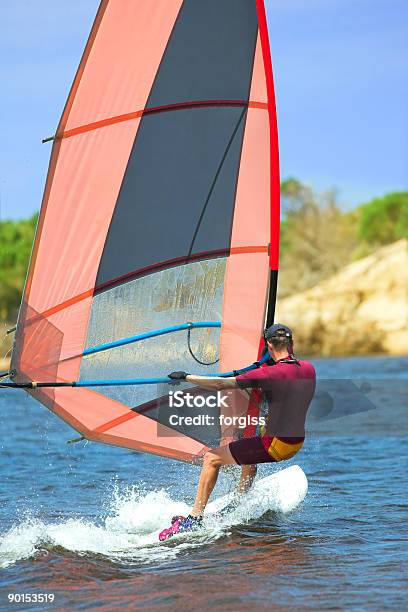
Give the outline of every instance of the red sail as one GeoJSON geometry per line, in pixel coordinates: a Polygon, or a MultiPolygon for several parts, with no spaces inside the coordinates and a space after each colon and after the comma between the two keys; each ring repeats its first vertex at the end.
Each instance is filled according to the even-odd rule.
{"type": "MultiPolygon", "coordinates": [[[[12,362],[17,381],[72,381],[162,376],[177,368],[200,373],[238,369],[256,360],[268,305],[273,311],[273,275],[278,268],[279,206],[279,173],[276,116],[267,27],[263,0],[140,0],[102,0],[54,139],[46,186],[18,324],[12,362]],[[221,329],[203,329],[191,331],[192,350],[205,364],[219,357],[217,366],[200,365],[189,353],[184,331],[92,355],[83,355],[88,347],[190,321],[221,321],[221,329]]],[[[158,408],[146,410],[161,395],[157,386],[35,389],[32,394],[87,438],[188,461],[203,452],[208,441],[161,424],[158,408]]]]}

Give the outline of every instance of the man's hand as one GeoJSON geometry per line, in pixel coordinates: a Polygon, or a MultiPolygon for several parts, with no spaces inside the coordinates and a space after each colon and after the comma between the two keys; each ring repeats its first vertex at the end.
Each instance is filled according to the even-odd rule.
{"type": "Polygon", "coordinates": [[[168,375],[168,377],[174,380],[186,380],[186,378],[188,375],[189,374],[183,371],[174,371],[168,375]]]}

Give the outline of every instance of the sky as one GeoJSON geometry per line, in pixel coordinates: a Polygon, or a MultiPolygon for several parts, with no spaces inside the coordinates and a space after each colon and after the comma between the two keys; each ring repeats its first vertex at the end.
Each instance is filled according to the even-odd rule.
{"type": "MultiPolygon", "coordinates": [[[[336,188],[341,206],[348,209],[388,192],[408,189],[408,0],[266,0],[266,5],[273,63],[277,105],[282,179],[295,177],[319,191],[336,188]]],[[[0,218],[21,218],[32,214],[40,205],[51,149],[51,144],[41,144],[42,139],[54,133],[99,4],[97,0],[15,0],[0,2],[0,47],[2,92],[0,98],[0,218]]]]}

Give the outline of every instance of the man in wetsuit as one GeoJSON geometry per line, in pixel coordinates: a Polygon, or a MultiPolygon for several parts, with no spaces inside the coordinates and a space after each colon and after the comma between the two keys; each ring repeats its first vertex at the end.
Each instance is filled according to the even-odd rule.
{"type": "Polygon", "coordinates": [[[205,454],[196,497],[191,513],[186,517],[174,517],[171,527],[161,532],[159,539],[163,540],[177,533],[198,528],[202,520],[202,516],[210,495],[214,488],[221,466],[237,464],[242,466],[242,471],[239,489],[242,493],[250,487],[256,474],[256,464],[260,463],[275,462],[291,458],[299,451],[304,443],[306,414],[314,393],[316,377],[314,367],[310,362],[296,359],[293,354],[293,342],[292,331],[284,324],[275,324],[265,330],[264,339],[273,365],[266,365],[257,369],[229,378],[220,378],[190,375],[183,372],[174,372],[169,376],[176,380],[185,380],[206,389],[213,390],[247,389],[256,388],[262,391],[268,404],[268,414],[265,426],[258,436],[237,440],[225,446],[210,450],[205,454]]]}

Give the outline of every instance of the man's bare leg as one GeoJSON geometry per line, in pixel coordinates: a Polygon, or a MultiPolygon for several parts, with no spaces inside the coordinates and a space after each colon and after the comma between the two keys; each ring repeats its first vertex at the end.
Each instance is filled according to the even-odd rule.
{"type": "Polygon", "coordinates": [[[244,493],[248,491],[251,487],[257,473],[257,465],[243,465],[242,467],[240,481],[238,487],[238,493],[244,493]]]}
{"type": "Polygon", "coordinates": [[[203,513],[208,501],[217,481],[220,467],[224,465],[234,465],[236,463],[229,449],[229,446],[225,446],[220,448],[209,451],[204,456],[204,462],[200,476],[196,498],[190,514],[193,516],[199,516],[203,513]]]}

